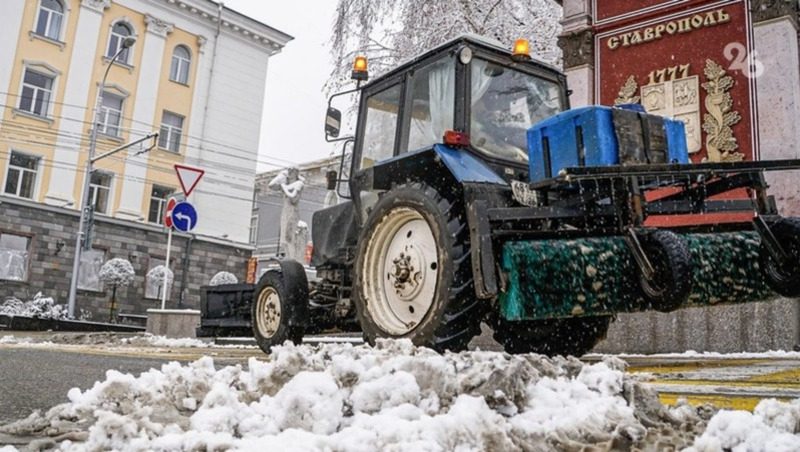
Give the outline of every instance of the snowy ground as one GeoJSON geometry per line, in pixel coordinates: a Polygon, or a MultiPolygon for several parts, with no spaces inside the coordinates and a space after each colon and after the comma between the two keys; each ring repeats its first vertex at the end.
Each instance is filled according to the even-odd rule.
{"type": "Polygon", "coordinates": [[[109,370],[105,380],[82,392],[78,388],[69,391],[69,402],[0,428],[1,433],[45,437],[31,448],[57,444],[61,450],[265,450],[328,450],[339,451],[410,450],[577,450],[590,445],[596,450],[663,450],[667,448],[712,451],[726,449],[763,451],[800,450],[800,401],[785,403],[766,400],[753,413],[733,411],[715,413],[707,408],[696,409],[684,404],[671,408],[663,407],[654,393],[624,371],[625,362],[610,356],[590,365],[571,358],[549,359],[534,355],[513,356],[494,352],[470,352],[441,355],[403,341],[388,341],[373,348],[343,344],[282,346],[267,359],[251,359],[246,366],[216,367],[209,356],[185,365],[173,362],[136,377],[109,370]]]}

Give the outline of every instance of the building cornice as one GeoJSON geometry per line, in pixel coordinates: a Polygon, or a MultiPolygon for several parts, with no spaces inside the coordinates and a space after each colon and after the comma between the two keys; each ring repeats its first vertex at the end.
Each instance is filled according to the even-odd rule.
{"type": "Polygon", "coordinates": [[[104,10],[110,7],[111,0],[81,0],[81,6],[82,6],[102,14],[104,10]]]}
{"type": "Polygon", "coordinates": [[[145,14],[145,20],[147,32],[154,34],[158,36],[165,37],[173,31],[174,25],[166,21],[155,17],[149,14],[145,14]]]}
{"type": "Polygon", "coordinates": [[[215,28],[220,21],[220,29],[233,34],[246,41],[264,48],[271,54],[278,53],[290,41],[294,38],[290,35],[224,6],[222,8],[221,21],[218,20],[220,3],[210,0],[148,0],[154,3],[161,4],[178,11],[215,28]]]}

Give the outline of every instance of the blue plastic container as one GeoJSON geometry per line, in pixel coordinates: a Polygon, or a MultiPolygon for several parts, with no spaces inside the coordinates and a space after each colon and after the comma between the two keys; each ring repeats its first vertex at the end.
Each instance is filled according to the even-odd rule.
{"type": "MultiPolygon", "coordinates": [[[[566,111],[536,124],[528,130],[527,134],[530,170],[530,181],[535,182],[554,177],[564,168],[588,166],[592,167],[620,165],[620,154],[612,107],[592,106],[566,111]]],[[[684,124],[680,121],[664,117],[663,121],[667,143],[667,159],[669,163],[689,163],[684,124]]]]}

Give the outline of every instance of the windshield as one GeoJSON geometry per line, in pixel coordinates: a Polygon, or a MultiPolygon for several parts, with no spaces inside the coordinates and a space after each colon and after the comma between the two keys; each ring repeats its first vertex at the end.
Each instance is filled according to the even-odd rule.
{"type": "Polygon", "coordinates": [[[474,59],[471,66],[471,113],[470,134],[472,146],[477,149],[498,158],[520,162],[528,162],[526,131],[534,124],[562,111],[562,107],[559,87],[557,83],[486,61],[474,59]]]}

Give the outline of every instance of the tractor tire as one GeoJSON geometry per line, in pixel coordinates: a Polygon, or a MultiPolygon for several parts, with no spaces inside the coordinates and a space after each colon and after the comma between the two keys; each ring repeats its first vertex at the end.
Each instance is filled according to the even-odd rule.
{"type": "Polygon", "coordinates": [[[786,297],[800,297],[800,218],[783,218],[771,225],[771,229],[777,240],[788,254],[792,264],[787,266],[781,266],[773,259],[766,247],[762,245],[760,249],[760,264],[767,283],[775,292],[786,297]]]}
{"type": "Polygon", "coordinates": [[[531,321],[512,321],[502,320],[493,322],[494,339],[501,344],[506,352],[511,354],[534,353],[550,356],[562,355],[579,357],[590,351],[597,343],[605,337],[611,321],[611,316],[589,317],[531,321]]]}
{"type": "Polygon", "coordinates": [[[265,353],[269,354],[273,346],[280,345],[289,340],[296,344],[302,343],[308,311],[308,287],[304,270],[299,263],[292,261],[282,261],[280,270],[269,270],[260,279],[255,289],[251,312],[251,324],[254,337],[258,345],[265,353]]]}
{"type": "Polygon", "coordinates": [[[642,248],[652,264],[655,271],[654,279],[650,280],[640,275],[640,286],[645,300],[655,309],[661,312],[670,312],[677,309],[687,301],[692,289],[691,255],[687,245],[684,240],[671,231],[657,229],[648,232],[642,236],[641,241],[642,248]]]}
{"type": "Polygon", "coordinates": [[[353,297],[357,315],[367,342],[373,345],[377,338],[409,338],[415,345],[428,347],[438,351],[449,350],[454,351],[465,350],[472,337],[480,333],[480,323],[485,312],[486,304],[476,299],[471,266],[469,230],[461,204],[445,198],[435,189],[420,182],[397,186],[383,195],[370,213],[360,234],[354,270],[353,297]]]}

